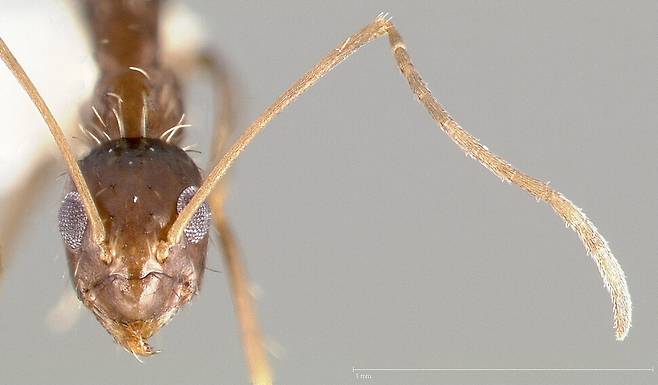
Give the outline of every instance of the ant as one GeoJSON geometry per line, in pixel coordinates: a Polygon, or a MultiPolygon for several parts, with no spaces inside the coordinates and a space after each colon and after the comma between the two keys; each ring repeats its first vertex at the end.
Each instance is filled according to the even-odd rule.
{"type": "MultiPolygon", "coordinates": [[[[521,188],[537,199],[544,201],[575,231],[594,260],[611,295],[616,338],[621,340],[627,335],[631,320],[631,303],[624,274],[604,239],[583,212],[564,196],[543,182],[520,171],[492,152],[459,125],[433,96],[415,68],[400,34],[390,18],[383,14],[338,45],[281,95],[228,148],[225,142],[232,125],[219,118],[213,148],[217,162],[205,178],[180,144],[186,124],[180,89],[175,75],[161,64],[158,54],[158,2],[88,0],[85,6],[100,75],[86,112],[81,117],[83,132],[97,144],[82,160],[76,158],[61,129],[38,92],[5,43],[0,39],[0,56],[30,97],[47,124],[67,165],[70,181],[59,212],[59,229],[66,248],[71,276],[79,298],[120,345],[135,355],[148,356],[156,352],[146,341],[172,319],[174,314],[198,293],[203,277],[209,229],[213,223],[219,231],[231,281],[253,383],[269,383],[271,379],[251,298],[247,291],[245,273],[236,250],[235,241],[223,208],[225,197],[224,178],[236,159],[269,122],[312,85],[364,45],[381,37],[388,37],[394,59],[413,93],[439,127],[469,156],[477,160],[498,177],[521,188]]],[[[213,73],[221,86],[225,81],[221,68],[212,57],[201,55],[198,63],[213,73]]]]}

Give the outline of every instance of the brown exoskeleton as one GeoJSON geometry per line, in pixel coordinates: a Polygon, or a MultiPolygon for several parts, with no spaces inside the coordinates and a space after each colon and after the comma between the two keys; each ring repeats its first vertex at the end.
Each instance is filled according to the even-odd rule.
{"type": "Polygon", "coordinates": [[[65,198],[59,215],[60,229],[66,243],[72,277],[80,298],[119,343],[135,354],[149,355],[153,350],[144,342],[167,322],[198,290],[204,270],[210,214],[207,204],[202,205],[186,228],[186,234],[172,248],[166,261],[157,257],[158,245],[177,216],[201,183],[201,176],[196,166],[184,150],[177,147],[184,115],[176,80],[171,72],[159,66],[157,52],[157,4],[88,1],[86,9],[101,75],[82,125],[100,131],[104,141],[80,162],[80,167],[92,195],[105,231],[105,258],[99,256],[99,250],[90,232],[84,232],[87,221],[80,195],[73,186],[65,198]]]}
{"type": "MultiPolygon", "coordinates": [[[[201,278],[210,214],[205,202],[208,198],[226,250],[230,253],[232,243],[230,233],[223,222],[213,190],[238,156],[267,123],[310,86],[362,46],[381,36],[388,35],[395,60],[414,93],[436,122],[456,144],[503,180],[516,184],[536,198],[546,201],[579,236],[597,264],[612,297],[617,339],[623,339],[630,328],[631,304],[623,273],[604,240],[585,215],[561,194],[542,182],[519,171],[482,145],[453,119],[434,98],[421,79],[394,24],[384,16],[380,16],[360,31],[341,43],[272,104],[241,136],[202,183],[196,168],[184,152],[175,146],[180,130],[184,126],[183,111],[174,77],[159,65],[157,42],[157,2],[87,1],[101,77],[82,125],[99,144],[78,166],[49,112],[5,46],[1,47],[2,56],[34,99],[49,125],[68,163],[73,184],[65,198],[60,215],[62,234],[68,249],[73,278],[81,298],[118,342],[133,353],[147,355],[153,352],[144,341],[166,323],[174,312],[196,292],[201,278]]],[[[242,285],[239,264],[234,264],[236,297],[240,298],[242,285]]],[[[245,330],[253,331],[255,320],[246,310],[242,319],[245,330]]],[[[264,360],[251,358],[252,373],[267,373],[267,369],[256,370],[257,363],[265,367],[264,360]]],[[[259,354],[248,348],[247,353],[252,357],[259,354]]]]}
{"type": "MultiPolygon", "coordinates": [[[[161,65],[158,36],[160,5],[159,1],[118,1],[86,0],[82,5],[86,15],[100,75],[93,94],[81,117],[80,129],[96,145],[82,160],[76,160],[61,130],[45,103],[5,44],[0,39],[0,55],[39,109],[68,165],[70,178],[59,212],[59,228],[68,256],[71,277],[79,298],[121,346],[134,355],[148,356],[156,353],[146,341],[170,320],[174,314],[198,292],[203,277],[211,216],[209,204],[202,202],[183,221],[184,210],[202,184],[201,173],[184,148],[179,147],[183,129],[187,127],[179,85],[173,72],[161,65]]],[[[270,375],[243,270],[237,254],[230,228],[223,215],[223,193],[219,192],[212,196],[215,225],[220,232],[249,364],[254,382],[268,383],[270,375]]],[[[225,75],[211,56],[199,53],[196,66],[209,69],[222,91],[222,109],[230,116],[225,75]]],[[[215,150],[220,151],[229,128],[223,116],[218,122],[215,150]]]]}
{"type": "Polygon", "coordinates": [[[175,246],[164,264],[158,261],[156,254],[158,242],[182,208],[193,195],[201,181],[201,177],[194,163],[184,151],[177,147],[151,138],[119,138],[100,145],[81,161],[81,168],[87,179],[107,232],[107,242],[111,256],[109,264],[101,261],[92,238],[85,231],[87,219],[79,194],[73,190],[66,195],[59,213],[60,229],[66,243],[72,277],[80,298],[118,342],[132,352],[142,355],[151,355],[151,349],[143,342],[166,323],[197,292],[203,276],[210,218],[209,208],[205,204],[197,211],[197,215],[186,228],[186,236],[175,246]]]}

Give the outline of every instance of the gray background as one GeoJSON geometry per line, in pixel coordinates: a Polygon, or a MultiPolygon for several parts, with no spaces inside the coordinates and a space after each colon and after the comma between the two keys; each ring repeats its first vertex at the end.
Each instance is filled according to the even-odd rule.
{"type": "MultiPolygon", "coordinates": [[[[634,324],[625,343],[614,340],[610,302],[595,267],[578,240],[549,209],[516,188],[503,183],[465,155],[435,126],[415,100],[395,67],[386,41],[377,41],[344,63],[271,124],[236,163],[229,209],[254,281],[260,288],[259,310],[266,334],[277,356],[272,361],[278,384],[346,385],[351,384],[648,384],[658,382],[655,372],[494,372],[374,373],[370,380],[356,380],[351,368],[651,368],[657,364],[656,205],[656,2],[387,1],[337,2],[191,2],[211,36],[210,45],[226,54],[240,85],[240,127],[244,127],[281,92],[331,48],[383,11],[390,11],[427,83],[454,117],[491,149],[531,175],[545,179],[586,211],[609,241],[626,272],[634,304],[634,324]]],[[[70,331],[56,335],[45,326],[44,318],[69,281],[55,219],[63,181],[51,175],[48,192],[31,213],[0,296],[0,383],[41,383],[240,384],[248,382],[224,273],[207,272],[202,294],[152,341],[163,353],[141,364],[115,344],[87,311],[70,331]]],[[[194,108],[197,131],[207,130],[209,114],[194,108]]],[[[216,246],[208,255],[208,266],[223,270],[216,246]]],[[[191,97],[202,108],[208,91],[201,87],[191,97]]]]}

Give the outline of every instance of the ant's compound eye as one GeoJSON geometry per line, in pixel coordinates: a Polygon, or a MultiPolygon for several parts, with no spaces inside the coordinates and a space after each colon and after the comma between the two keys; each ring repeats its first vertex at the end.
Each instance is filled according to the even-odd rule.
{"type": "MultiPolygon", "coordinates": [[[[184,230],[187,240],[191,243],[197,243],[204,238],[207,234],[210,226],[211,212],[208,204],[205,201],[196,211],[186,226],[184,230]]],[[[177,201],[177,212],[180,213],[189,202],[198,190],[197,186],[190,186],[182,191],[177,201]]]]}
{"type": "Polygon", "coordinates": [[[79,192],[68,192],[64,198],[58,214],[59,230],[64,242],[72,249],[78,248],[82,243],[83,236],[87,226],[88,220],[79,192]]]}

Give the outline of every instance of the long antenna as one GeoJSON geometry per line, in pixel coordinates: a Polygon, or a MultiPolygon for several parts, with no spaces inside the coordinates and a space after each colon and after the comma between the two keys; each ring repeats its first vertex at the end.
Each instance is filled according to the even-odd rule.
{"type": "Polygon", "coordinates": [[[438,125],[467,155],[477,160],[494,174],[503,180],[514,184],[524,190],[537,199],[545,201],[580,238],[587,252],[595,261],[613,303],[614,328],[618,340],[624,340],[631,325],[632,305],[624,272],[604,239],[593,224],[582,211],[563,195],[543,182],[516,169],[503,159],[492,152],[457,123],[434,97],[413,65],[401,36],[386,14],[380,14],[375,20],[356,34],[349,37],[300,78],[251,124],[233,144],[213,169],[169,230],[167,241],[163,241],[158,247],[158,255],[161,260],[166,259],[168,251],[181,237],[185,227],[194,214],[235,160],[260,131],[278,114],[318,80],[362,46],[375,39],[386,34],[399,69],[407,81],[413,93],[438,125]]]}
{"type": "Polygon", "coordinates": [[[105,246],[105,230],[101,219],[83,175],[61,128],[58,124],[45,102],[32,82],[14,56],[2,38],[0,38],[0,55],[3,61],[28,95],[40,113],[48,127],[61,153],[64,157],[66,163],[71,177],[76,188],[81,197],[85,210],[90,222],[93,240],[100,248],[100,257],[104,262],[109,263],[111,259],[110,255],[105,246]]]}

